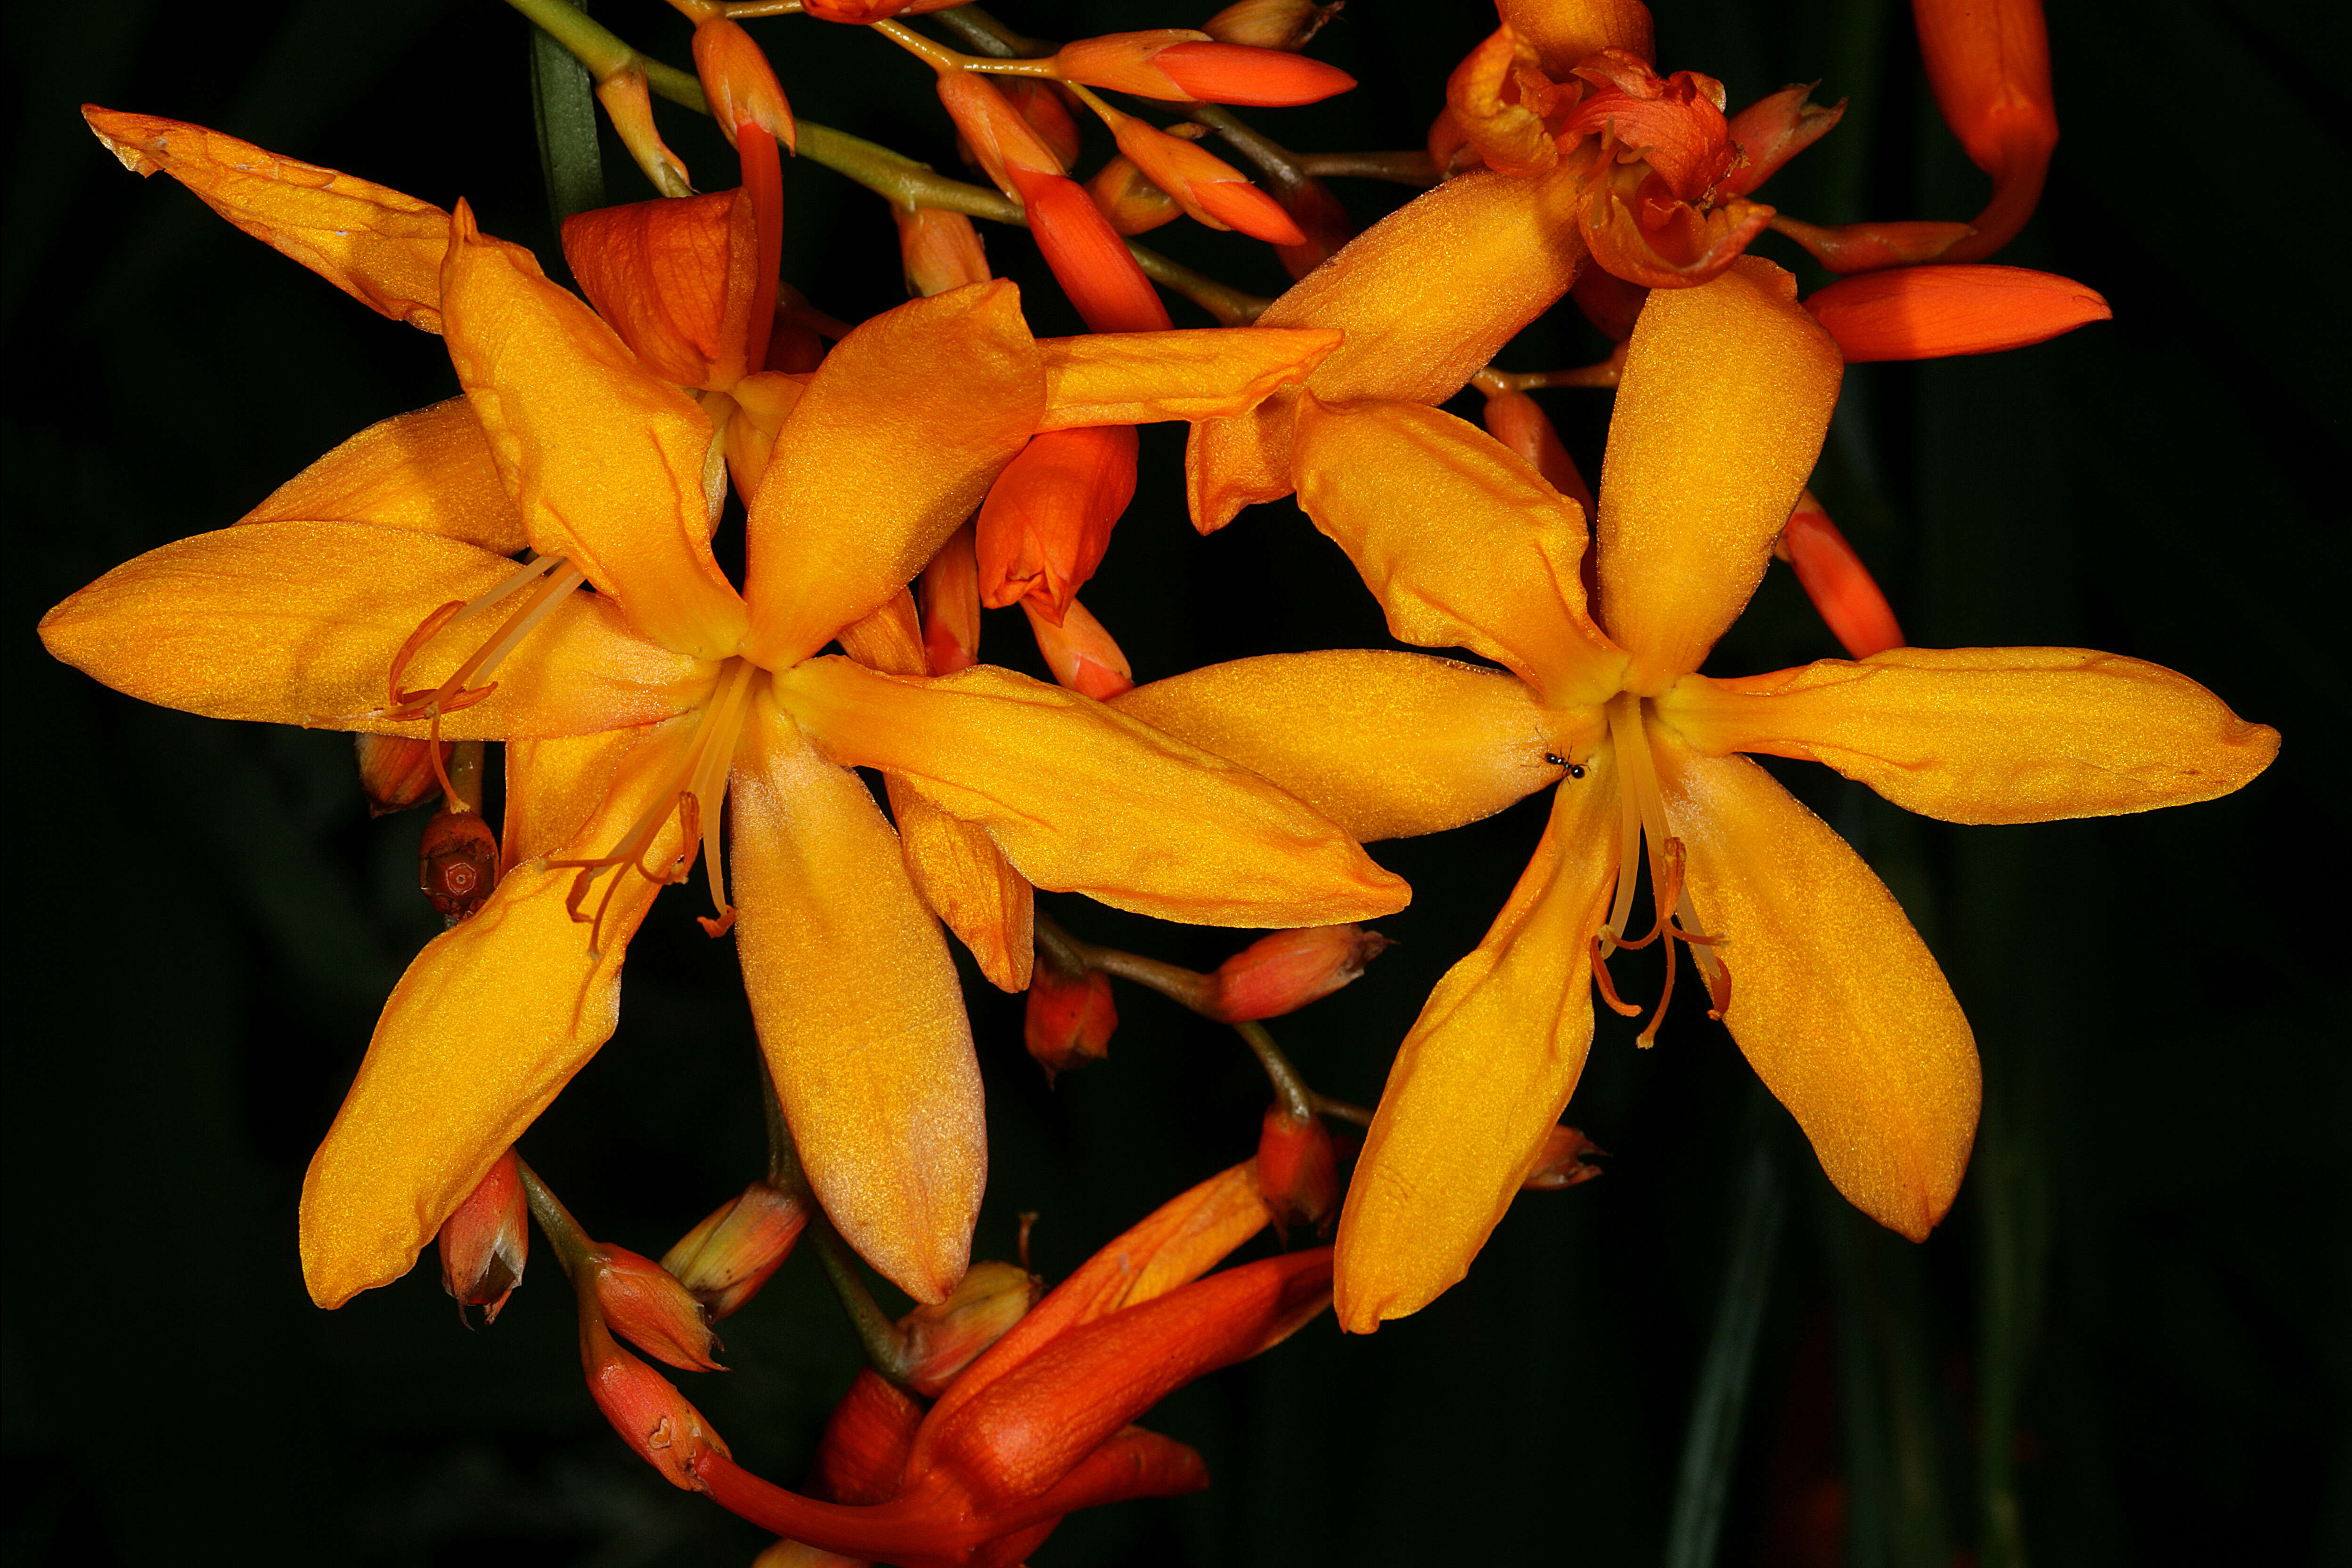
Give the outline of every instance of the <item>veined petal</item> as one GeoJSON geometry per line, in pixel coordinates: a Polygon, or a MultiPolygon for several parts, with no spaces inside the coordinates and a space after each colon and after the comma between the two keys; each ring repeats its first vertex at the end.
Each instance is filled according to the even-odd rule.
{"type": "Polygon", "coordinates": [[[1624,49],[1647,61],[1655,59],[1652,21],[1648,8],[1639,0],[1502,0],[1498,7],[1505,22],[1535,45],[1549,75],[1564,80],[1570,71],[1590,55],[1608,47],[1624,49]]]}
{"type": "MultiPolygon", "coordinates": [[[[1519,331],[1565,294],[1587,255],[1572,216],[1582,194],[1581,174],[1567,166],[1534,179],[1478,171],[1446,182],[1387,216],[1281,296],[1258,320],[1258,327],[1338,329],[1346,340],[1309,374],[1304,386],[1327,404],[1377,398],[1437,405],[1454,394],[1519,331]]],[[[1188,491],[1194,525],[1205,532],[1223,526],[1244,505],[1287,495],[1294,482],[1290,439],[1297,396],[1284,390],[1246,416],[1196,425],[1187,454],[1188,491]]]]}
{"type": "Polygon", "coordinates": [[[1705,757],[1648,725],[1670,831],[1685,845],[1688,896],[1731,981],[1724,1022],[1765,1084],[1797,1118],[1833,1184],[1856,1206],[1913,1240],[1922,1240],[1950,1206],[1967,1166],[1979,1104],[1979,1073],[1970,1029],[1940,971],[1898,904],[1845,842],[1744,756],[1705,757]]]}
{"type": "Polygon", "coordinates": [[[279,157],[248,142],[184,121],[83,106],[83,115],[100,139],[129,169],[142,175],[167,172],[234,225],[300,263],[379,313],[433,332],[442,331],[440,268],[448,243],[449,216],[432,205],[333,170],[279,157]]]}
{"type": "Polygon", "coordinates": [[[2242,787],[2268,765],[2279,748],[2277,731],[2242,721],[2204,687],[2161,667],[2123,657],[2072,648],[1929,649],[1906,647],[1854,663],[1835,660],[1734,681],[1688,676],[1657,703],[1658,717],[1706,754],[1759,752],[1822,762],[1910,810],[1958,823],[2011,823],[2121,814],[2215,798],[2242,787]]]}
{"type": "Polygon", "coordinates": [[[1083,892],[1115,907],[1191,923],[1255,926],[1333,925],[1395,911],[1410,892],[1326,820],[1255,775],[1080,695],[985,665],[934,679],[884,677],[841,659],[813,660],[778,679],[779,697],[836,761],[884,770],[950,815],[982,825],[1013,868],[1041,888],[1083,892]]]}
{"type": "Polygon", "coordinates": [[[1653,291],[1632,336],[1610,431],[1600,492],[1600,622],[1635,658],[1625,687],[1654,697],[1699,664],[1760,582],[1770,548],[1814,468],[1841,382],[1842,364],[1835,343],[1796,303],[1794,279],[1771,262],[1745,256],[1707,285],[1653,291]]]}
{"type": "Polygon", "coordinates": [[[1594,1031],[1589,984],[1591,941],[1604,917],[1618,863],[1618,779],[1608,751],[1597,752],[1584,780],[1562,783],[1536,855],[1481,944],[1444,975],[1400,1049],[1349,1188],[1339,1228],[1335,1308],[1343,1330],[1370,1333],[1383,1321],[1413,1313],[1460,1279],[1519,1189],[1576,1084],[1594,1031]]]}
{"type": "Polygon", "coordinates": [[[501,555],[514,555],[529,543],[521,517],[505,488],[485,434],[468,399],[461,396],[379,422],[342,443],[278,489],[239,522],[246,524],[289,521],[337,521],[441,534],[501,555]]]}
{"type": "Polygon", "coordinates": [[[1587,616],[1578,566],[1586,541],[1582,510],[1547,485],[1528,464],[1479,428],[1440,411],[1411,403],[1378,402],[1329,409],[1310,395],[1302,405],[1294,447],[1300,504],[1322,531],[1341,545],[1383,606],[1393,635],[1421,646],[1466,647],[1511,668],[1555,706],[1603,702],[1618,689],[1626,660],[1587,616]]]}
{"type": "MultiPolygon", "coordinates": [[[[293,521],[249,524],[172,542],[119,567],[49,612],[40,631],[55,657],[140,700],[214,717],[423,736],[425,721],[392,721],[383,717],[393,663],[417,626],[441,606],[482,595],[513,571],[513,563],[454,539],[359,523],[293,521]]],[[[607,598],[572,594],[498,667],[492,696],[442,717],[443,739],[494,739],[583,734],[664,720],[690,709],[709,691],[715,668],[636,636],[607,598]]],[[[430,690],[471,648],[462,638],[446,635],[421,651],[404,672],[404,685],[430,690]]]]}
{"type": "Polygon", "coordinates": [[[908,872],[920,897],[971,952],[984,977],[1002,990],[1020,993],[1029,986],[1034,958],[1034,888],[1009,864],[983,827],[960,819],[935,806],[899,778],[886,780],[908,872]]]}
{"type": "MultiPolygon", "coordinates": [[[[623,868],[601,921],[602,954],[590,952],[594,925],[566,910],[577,871],[530,864],[508,871],[479,912],[427,944],[390,998],[356,1079],[307,1174],[299,1215],[304,1274],[314,1300],[329,1309],[404,1274],[446,1218],[614,1029],[625,948],[661,886],[623,868]]],[[[583,856],[604,854],[671,784],[679,749],[692,739],[690,722],[583,748],[571,761],[590,769],[612,763],[611,749],[624,748],[609,794],[573,842],[583,856]]],[[[648,864],[667,864],[681,847],[674,820],[648,851],[648,864]]],[[[582,910],[593,912],[604,889],[600,883],[582,910]]]]}
{"type": "Polygon", "coordinates": [[[1231,416],[1252,410],[1280,386],[1301,380],[1339,344],[1343,335],[1334,330],[1253,327],[1087,335],[1038,340],[1048,404],[1040,430],[1231,416]]]}
{"type": "Polygon", "coordinates": [[[1560,777],[1560,767],[1548,762],[1547,718],[1530,688],[1511,675],[1425,656],[1382,650],[1341,650],[1263,657],[1216,665],[1139,687],[1112,700],[1117,710],[1265,777],[1327,816],[1360,842],[1437,832],[1492,815],[1560,777]]]}
{"type": "Polygon", "coordinates": [[[863,323],[831,352],[785,423],[749,517],[748,592],[755,609],[750,656],[773,670],[795,665],[906,585],[982,501],[993,478],[1027,442],[1045,409],[1045,377],[1013,283],[999,280],[911,301],[863,323]]]}
{"type": "Polygon", "coordinates": [[[942,1300],[962,1278],[987,1168],[981,1082],[955,973],[942,935],[908,881],[896,837],[857,776],[818,755],[767,693],[755,700],[732,782],[732,872],[743,973],[764,1053],[805,1169],[828,1215],[865,1259],[919,1301],[942,1300]]]}
{"type": "Polygon", "coordinates": [[[544,555],[562,555],[618,603],[641,633],[681,652],[713,660],[737,652],[747,623],[743,605],[710,554],[709,535],[716,505],[707,482],[714,428],[695,401],[645,372],[615,333],[579,299],[546,279],[529,252],[480,235],[463,202],[457,212],[442,283],[450,356],[525,521],[532,546],[544,555]]]}
{"type": "Polygon", "coordinates": [[[578,213],[562,222],[562,238],[565,258],[583,291],[651,373],[680,385],[728,389],[756,367],[746,363],[750,313],[758,281],[757,228],[751,195],[740,188],[681,198],[667,197],[578,213]]]}

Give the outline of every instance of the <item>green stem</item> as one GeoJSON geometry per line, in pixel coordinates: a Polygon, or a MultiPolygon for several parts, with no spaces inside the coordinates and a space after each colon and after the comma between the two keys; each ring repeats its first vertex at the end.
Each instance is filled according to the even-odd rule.
{"type": "Polygon", "coordinates": [[[842,1307],[853,1324],[870,1366],[879,1375],[895,1384],[904,1383],[906,1358],[902,1335],[876,1300],[858,1268],[857,1258],[822,1213],[813,1215],[805,1233],[842,1307]]]}
{"type": "Polygon", "coordinates": [[[530,1212],[557,1254],[559,1262],[577,1290],[580,1287],[579,1269],[587,1263],[595,1247],[590,1237],[528,1163],[518,1159],[517,1165],[530,1212]]]}
{"type": "MultiPolygon", "coordinates": [[[[605,205],[595,105],[591,77],[577,57],[543,28],[533,27],[530,37],[532,102],[543,177],[552,222],[559,232],[564,220],[576,213],[605,205]]],[[[567,7],[577,12],[585,0],[568,0],[567,7]]]]}

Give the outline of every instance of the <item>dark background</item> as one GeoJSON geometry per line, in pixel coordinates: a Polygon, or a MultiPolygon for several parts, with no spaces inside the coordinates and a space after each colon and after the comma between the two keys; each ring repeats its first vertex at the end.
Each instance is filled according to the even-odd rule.
{"type": "MultiPolygon", "coordinates": [[[[2038,223],[2003,257],[2100,288],[2118,320],[2009,356],[1853,371],[1818,486],[1923,645],[2086,643],[2167,663],[2287,735],[2281,762],[2230,800],[2139,818],[1965,830],[1911,818],[1816,770],[1780,770],[1877,864],[1942,958],[1979,1031],[1989,1098],[1969,1186],[1938,1234],[1914,1248],[1846,1211],[1722,1033],[1685,996],[1654,1052],[1608,1014],[1570,1116],[1615,1155],[1602,1182],[1519,1202],[1462,1288],[1367,1341],[1328,1326],[1170,1399],[1152,1420],[1204,1450],[1213,1490],[1074,1519],[1040,1563],[1645,1563],[1664,1549],[1685,1432],[1733,1239],[1761,1237],[1772,1265],[1719,1557],[1736,1564],[2016,1563],[2004,1517],[2041,1563],[2344,1562],[2352,1552],[2342,878],[2345,282],[2343,10],[2317,0],[2056,0],[2051,23],[2063,135],[2038,223]]],[[[530,118],[524,24],[493,0],[262,0],[236,6],[97,2],[5,8],[5,737],[14,868],[7,952],[5,1552],[16,1563],[742,1564],[761,1536],[642,1468],[604,1427],[579,1383],[566,1295],[545,1253],[494,1331],[464,1331],[430,1265],[330,1316],[308,1305],[294,1258],[298,1184],[395,975],[436,925],[412,882],[417,816],[367,819],[341,735],[222,724],[139,706],[47,659],[31,629],[50,604],[142,549],[224,524],[363,425],[455,391],[438,341],[378,318],[219,221],[169,181],[132,181],[79,124],[80,100],[189,119],[448,205],[555,260],[530,118]]],[[[1038,1210],[1037,1266],[1055,1278],[1155,1202],[1251,1150],[1265,1087],[1231,1036],[1130,991],[1111,1061],[1047,1089],[1019,1046],[1019,1000],[971,988],[995,1142],[981,1255],[1008,1256],[1016,1212],[1038,1210]]],[[[754,1053],[732,956],[665,901],[633,949],[621,1030],[522,1145],[597,1234],[654,1254],[758,1169],[754,1053]]],[[[1854,100],[1848,121],[1763,194],[1811,219],[1969,216],[1985,190],[1935,117],[1899,4],[1661,5],[1661,64],[1721,76],[1735,106],[1793,79],[1854,100]]],[[[1286,502],[1202,542],[1181,521],[1175,428],[1145,432],[1146,485],[1089,599],[1148,678],[1249,652],[1387,643],[1371,599],[1286,502]]],[[[1539,830],[1538,802],[1448,837],[1380,847],[1419,893],[1365,981],[1275,1029],[1323,1090],[1370,1100],[1417,1002],[1496,910],[1539,830]]],[[[725,1332],[732,1371],[688,1388],[752,1468],[794,1479],[856,1355],[811,1265],[797,1258],[725,1332]]],[[[1307,150],[1417,144],[1452,64],[1492,23],[1479,4],[1356,0],[1316,47],[1364,82],[1333,104],[1249,117],[1307,150]]],[[[796,19],[756,24],[800,112],[956,166],[922,69],[856,32],[796,19]]],[[[893,234],[878,197],[796,166],[787,278],[852,320],[900,297],[893,234]]],[[[1708,668],[1758,671],[1836,651],[1780,571],[1708,668]]],[[[1239,942],[1050,899],[1076,931],[1206,967],[1239,942]]],[[[1047,37],[1200,19],[1155,7],[1007,0],[1000,15],[1047,37]]],[[[1265,293],[1283,281],[1262,247],[1180,226],[1150,241],[1265,293]]],[[[1075,328],[1024,236],[991,232],[992,258],[1023,283],[1040,332],[1075,328]]],[[[1578,363],[1601,345],[1564,310],[1504,356],[1511,369],[1578,363]]],[[[677,63],[684,26],[651,0],[603,0],[600,17],[677,63]]],[[[1554,392],[1545,401],[1594,474],[1606,395],[1554,392]]],[[[661,121],[707,185],[732,172],[711,128],[664,105],[661,121]]],[[[1406,193],[1349,181],[1341,195],[1365,222],[1406,193]]],[[[1016,620],[995,619],[992,657],[1035,668],[1016,620]]],[[[613,153],[610,200],[651,194],[613,153]]]]}

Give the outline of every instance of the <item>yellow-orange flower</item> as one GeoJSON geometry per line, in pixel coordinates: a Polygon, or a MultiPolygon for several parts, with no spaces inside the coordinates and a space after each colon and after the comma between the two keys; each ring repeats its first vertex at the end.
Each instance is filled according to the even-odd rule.
{"type": "Polygon", "coordinates": [[[1901,910],[1858,856],[1740,752],[1817,759],[1912,810],[1961,823],[2020,822],[2137,811],[2228,794],[2266,767],[2279,741],[2185,678],[2135,660],[2074,648],[1901,650],[1733,681],[1696,669],[1751,594],[1819,451],[1842,374],[1837,346],[1797,305],[1791,279],[1769,262],[1744,258],[1710,285],[1653,294],[1632,337],[1600,489],[1597,623],[1580,579],[1586,531],[1580,510],[1474,426],[1412,403],[1305,404],[1295,454],[1300,502],[1349,553],[1404,642],[1471,648],[1510,673],[1403,653],[1336,652],[1242,660],[1138,689],[1119,706],[1284,784],[1366,840],[1471,822],[1558,781],[1550,821],[1532,862],[1482,944],[1444,976],[1400,1050],[1343,1213],[1336,1289],[1342,1325],[1360,1332],[1420,1308],[1459,1278],[1541,1155],[1591,1040],[1593,961],[1627,942],[1637,857],[1646,840],[1664,940],[1690,946],[1723,1020],[1766,1084],[1793,1112],[1840,1191],[1886,1226],[1921,1238],[1949,1207],[1966,1164],[1979,1102],[1974,1040],[1947,983],[1901,910]]]}

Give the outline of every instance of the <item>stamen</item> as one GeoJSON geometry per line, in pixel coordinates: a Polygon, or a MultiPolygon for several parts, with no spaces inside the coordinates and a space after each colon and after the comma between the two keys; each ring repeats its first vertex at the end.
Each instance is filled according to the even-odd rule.
{"type": "Polygon", "coordinates": [[[1601,950],[1602,935],[1597,934],[1591,941],[1592,952],[1591,972],[1607,1005],[1622,1016],[1632,1017],[1640,1016],[1641,1006],[1622,1000],[1615,989],[1601,950]]]}
{"type": "Polygon", "coordinates": [[[396,657],[390,674],[390,719],[429,717],[457,711],[486,699],[496,688],[495,681],[469,689],[467,683],[478,675],[488,677],[587,579],[561,556],[548,556],[522,564],[494,588],[469,604],[445,605],[421,624],[396,657]],[[536,581],[538,585],[496,637],[488,641],[432,691],[403,691],[399,681],[407,666],[439,633],[486,610],[536,581]]]}
{"type": "Polygon", "coordinates": [[[1711,950],[1719,939],[1703,931],[1685,887],[1688,855],[1681,839],[1667,832],[1663,798],[1636,697],[1622,693],[1609,706],[1613,753],[1618,762],[1624,835],[1611,917],[1593,940],[1593,973],[1607,1005],[1623,1016],[1634,1016],[1641,1010],[1622,1001],[1608,973],[1605,961],[1617,949],[1640,949],[1664,939],[1665,972],[1658,1004],[1635,1043],[1645,1049],[1654,1044],[1672,997],[1677,973],[1677,943],[1690,946],[1711,1000],[1710,1016],[1720,1020],[1730,998],[1730,973],[1711,950]],[[1629,940],[1623,934],[1639,871],[1638,855],[1647,842],[1654,908],[1654,926],[1642,939],[1629,940]]]}

